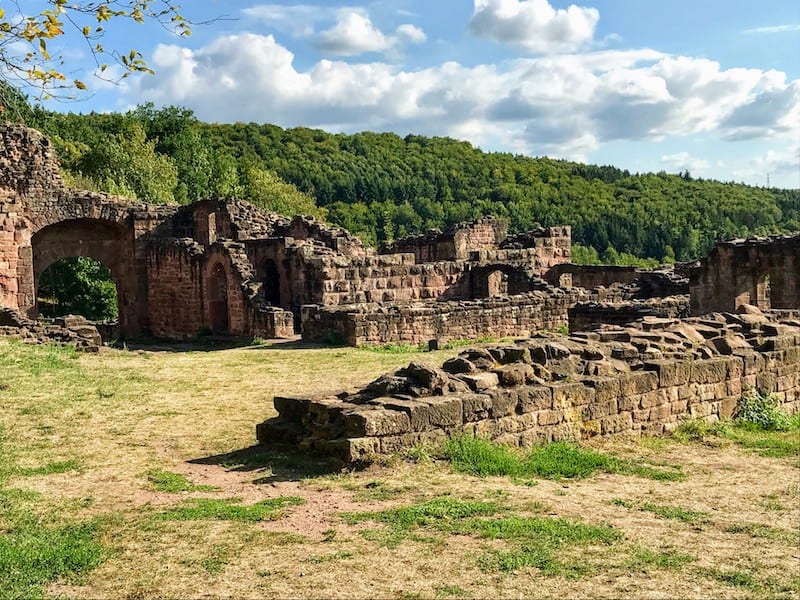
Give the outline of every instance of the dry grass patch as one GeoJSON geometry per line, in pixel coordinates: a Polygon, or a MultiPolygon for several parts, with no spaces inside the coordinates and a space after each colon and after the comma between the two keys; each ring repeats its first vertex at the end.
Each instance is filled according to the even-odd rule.
{"type": "MultiPolygon", "coordinates": [[[[0,340],[0,429],[5,437],[0,460],[0,535],[7,534],[16,514],[34,515],[41,535],[67,527],[87,527],[87,549],[98,548],[100,553],[74,570],[45,573],[31,589],[76,598],[238,597],[515,597],[531,595],[575,597],[667,596],[746,597],[800,597],[796,531],[800,522],[800,473],[795,455],[767,456],[736,441],[714,435],[720,444],[677,443],[670,440],[596,440],[588,448],[622,463],[681,475],[672,479],[650,479],[601,468],[580,478],[549,480],[540,475],[486,476],[456,472],[431,448],[421,448],[363,471],[343,471],[332,463],[288,451],[253,447],[255,424],[274,414],[270,398],[276,394],[307,394],[360,386],[382,373],[409,363],[409,354],[282,344],[212,351],[105,351],[98,355],[79,355],[64,349],[25,346],[0,340]],[[392,527],[365,515],[390,514],[405,507],[428,507],[438,499],[497,507],[497,513],[415,523],[394,546],[383,543],[392,527]],[[685,516],[708,518],[698,525],[657,514],[652,508],[679,508],[685,516]],[[342,514],[364,514],[358,522],[342,520],[342,514]],[[189,515],[193,520],[173,520],[159,515],[189,515]]],[[[414,358],[439,363],[450,353],[414,354],[414,358]]]]}

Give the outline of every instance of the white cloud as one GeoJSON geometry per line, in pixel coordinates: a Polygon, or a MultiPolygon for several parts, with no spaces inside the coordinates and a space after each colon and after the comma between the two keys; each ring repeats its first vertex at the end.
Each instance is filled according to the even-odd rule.
{"type": "Polygon", "coordinates": [[[380,31],[372,22],[368,14],[360,9],[344,9],[337,12],[337,20],[334,26],[320,33],[317,38],[315,44],[318,49],[337,56],[353,56],[364,53],[379,53],[395,51],[401,43],[423,43],[426,39],[425,33],[419,28],[410,24],[400,25],[397,29],[395,35],[387,35],[380,31]]]}
{"type": "Polygon", "coordinates": [[[707,160],[695,157],[685,151],[668,155],[663,155],[660,160],[672,170],[679,171],[701,172],[710,168],[711,164],[707,160]]]}
{"type": "Polygon", "coordinates": [[[260,4],[241,10],[242,14],[249,20],[262,22],[275,30],[287,32],[295,36],[308,36],[313,34],[316,23],[334,20],[337,9],[329,6],[323,6],[299,4],[289,6],[276,4],[260,4]]]}
{"type": "Polygon", "coordinates": [[[800,189],[800,142],[795,141],[777,150],[768,150],[764,153],[750,159],[747,164],[732,171],[735,180],[751,181],[760,185],[766,185],[768,179],[774,186],[777,179],[790,182],[786,185],[800,189]]]}
{"type": "MultiPolygon", "coordinates": [[[[132,101],[184,105],[195,110],[199,118],[213,122],[251,121],[322,127],[337,131],[376,130],[461,137],[487,148],[581,159],[608,141],[656,139],[699,134],[720,140],[748,138],[774,142],[777,150],[800,138],[800,80],[788,81],[783,73],[753,69],[724,69],[714,61],[667,55],[651,50],[611,51],[521,59],[504,63],[466,66],[451,62],[419,70],[405,70],[383,62],[357,63],[323,60],[301,71],[294,64],[294,55],[271,36],[242,34],[223,37],[198,50],[160,45],[151,60],[157,75],[131,81],[132,101]]],[[[709,165],[680,154],[664,156],[665,163],[693,159],[695,172],[709,165]]],[[[787,159],[796,163],[796,153],[787,159]]]]}
{"type": "Polygon", "coordinates": [[[758,27],[745,30],[744,33],[749,34],[771,34],[791,32],[796,32],[800,31],[800,24],[783,24],[785,25],[768,26],[758,27]]]}
{"type": "Polygon", "coordinates": [[[598,9],[571,5],[566,9],[554,9],[547,0],[474,0],[474,12],[469,25],[472,34],[502,43],[506,43],[520,47],[530,52],[544,54],[576,51],[592,42],[599,17],[598,9]]]}

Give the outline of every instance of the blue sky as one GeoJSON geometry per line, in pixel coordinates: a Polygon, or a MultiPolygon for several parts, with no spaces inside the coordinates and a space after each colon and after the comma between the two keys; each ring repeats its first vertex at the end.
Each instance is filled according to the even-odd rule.
{"type": "MultiPolygon", "coordinates": [[[[192,37],[183,40],[156,26],[115,26],[105,44],[141,50],[157,73],[153,76],[135,76],[116,86],[93,83],[93,94],[79,102],[50,105],[59,111],[124,110],[144,101],[189,107],[203,120],[215,122],[249,121],[350,132],[365,130],[444,135],[469,140],[480,148],[614,165],[634,171],[690,171],[696,176],[765,185],[768,173],[771,185],[800,188],[800,2],[787,0],[588,0],[575,5],[557,0],[381,0],[370,2],[267,2],[228,0],[185,0],[182,12],[195,21],[223,17],[209,24],[196,26],[192,37]]],[[[66,46],[66,53],[79,58],[85,49],[66,46]]],[[[71,64],[91,64],[87,55],[71,64]]]]}

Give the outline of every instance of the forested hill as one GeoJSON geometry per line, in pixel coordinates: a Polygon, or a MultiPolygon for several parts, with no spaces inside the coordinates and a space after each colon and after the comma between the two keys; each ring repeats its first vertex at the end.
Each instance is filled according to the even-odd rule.
{"type": "Polygon", "coordinates": [[[616,168],[501,153],[487,153],[458,140],[411,135],[404,138],[386,133],[333,134],[305,128],[283,129],[273,125],[200,123],[190,111],[173,107],[160,110],[146,105],[126,114],[65,115],[27,107],[25,121],[52,137],[70,180],[80,186],[122,193],[157,202],[187,202],[207,196],[238,195],[279,213],[312,212],[348,229],[372,243],[489,214],[509,218],[512,231],[565,223],[572,225],[574,242],[595,250],[578,249],[585,261],[600,255],[610,262],[618,261],[622,253],[658,259],[688,260],[705,253],[717,238],[800,230],[800,190],[766,189],[692,178],[690,174],[633,174],[616,168]]]}

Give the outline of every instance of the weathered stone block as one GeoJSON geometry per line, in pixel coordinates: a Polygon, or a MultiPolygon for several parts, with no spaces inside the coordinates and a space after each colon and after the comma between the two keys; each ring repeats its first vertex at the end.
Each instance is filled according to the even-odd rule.
{"type": "Polygon", "coordinates": [[[566,383],[560,383],[550,384],[549,386],[552,390],[554,408],[561,409],[576,406],[582,406],[594,401],[595,395],[595,390],[580,383],[566,383]]]}
{"type": "Polygon", "coordinates": [[[487,418],[491,415],[492,399],[488,394],[466,393],[460,395],[462,403],[463,417],[463,422],[469,422],[487,418]]]}
{"type": "Polygon", "coordinates": [[[533,412],[545,409],[549,409],[553,408],[552,389],[546,386],[538,386],[532,387],[528,386],[521,389],[518,394],[519,397],[518,408],[519,413],[526,413],[533,412]]]}
{"type": "Polygon", "coordinates": [[[516,413],[518,401],[519,403],[519,395],[516,389],[498,388],[490,392],[492,400],[491,416],[494,418],[502,417],[516,413]]]}
{"type": "Polygon", "coordinates": [[[712,359],[692,362],[692,369],[690,381],[696,383],[717,383],[723,381],[727,375],[729,359],[724,358],[712,359]]]}
{"type": "Polygon", "coordinates": [[[428,418],[430,425],[434,427],[447,428],[462,424],[463,422],[463,408],[462,399],[457,396],[449,396],[437,397],[425,397],[425,401],[429,406],[428,418]]]}
{"type": "Polygon", "coordinates": [[[380,436],[406,433],[411,430],[411,423],[408,413],[398,410],[390,410],[379,408],[359,408],[343,412],[344,424],[344,436],[355,438],[370,436],[380,436]]]}
{"type": "Polygon", "coordinates": [[[554,425],[559,423],[564,420],[564,414],[563,410],[543,410],[538,412],[538,424],[541,426],[554,425]]]}
{"type": "Polygon", "coordinates": [[[635,395],[655,390],[659,384],[659,378],[655,373],[646,371],[641,371],[620,375],[620,393],[622,396],[635,395]]]}
{"type": "Polygon", "coordinates": [[[474,391],[479,392],[492,389],[498,386],[499,383],[499,379],[496,373],[488,372],[482,372],[480,373],[461,375],[460,378],[474,391]]]}
{"type": "Polygon", "coordinates": [[[659,360],[655,361],[649,361],[645,363],[645,369],[657,373],[659,380],[659,386],[664,387],[683,385],[688,384],[691,374],[691,363],[686,361],[664,360],[659,360]]]}

